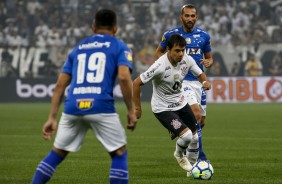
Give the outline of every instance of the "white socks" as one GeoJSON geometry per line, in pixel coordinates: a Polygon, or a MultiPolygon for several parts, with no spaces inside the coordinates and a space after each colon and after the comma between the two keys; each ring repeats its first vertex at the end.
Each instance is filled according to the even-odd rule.
{"type": "Polygon", "coordinates": [[[184,152],[191,141],[192,139],[192,134],[191,130],[188,130],[188,131],[184,133],[184,134],[180,136],[176,142],[176,152],[175,150],[176,155],[181,157],[183,156],[183,152],[184,152]]]}
{"type": "Polygon", "coordinates": [[[198,135],[197,133],[193,135],[192,138],[192,139],[189,145],[188,146],[187,151],[186,155],[187,153],[187,157],[189,161],[192,165],[197,161],[199,153],[199,148],[198,135]]]}

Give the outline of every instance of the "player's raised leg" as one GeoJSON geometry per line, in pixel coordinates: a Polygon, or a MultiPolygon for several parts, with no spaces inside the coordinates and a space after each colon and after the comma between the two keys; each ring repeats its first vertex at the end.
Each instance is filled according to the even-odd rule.
{"type": "MultiPolygon", "coordinates": [[[[189,161],[192,165],[198,160],[199,153],[199,149],[203,149],[199,147],[203,146],[200,143],[200,139],[198,129],[198,125],[199,123],[197,123],[197,134],[194,135],[193,140],[192,138],[191,144],[189,144],[187,149],[186,152],[187,157],[189,161]],[[198,137],[199,138],[194,137],[197,135],[198,137]]],[[[194,103],[193,105],[190,105],[191,108],[197,121],[198,122],[200,121],[201,117],[200,108],[198,103],[194,103]]]]}
{"type": "Polygon", "coordinates": [[[192,139],[192,133],[190,129],[186,128],[181,132],[179,137],[177,141],[176,142],[176,149],[174,153],[174,157],[175,157],[178,163],[181,168],[187,171],[190,171],[192,168],[192,166],[188,160],[186,156],[184,156],[184,152],[187,148],[192,139]]]}

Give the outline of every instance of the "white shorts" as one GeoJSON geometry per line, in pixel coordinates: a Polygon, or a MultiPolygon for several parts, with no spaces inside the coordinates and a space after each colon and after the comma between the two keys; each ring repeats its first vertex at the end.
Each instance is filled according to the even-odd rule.
{"type": "Polygon", "coordinates": [[[206,110],[207,106],[202,104],[201,105],[202,96],[202,92],[203,92],[202,88],[202,84],[198,81],[190,81],[184,80],[182,84],[182,88],[190,106],[195,104],[199,104],[201,113],[202,116],[206,116],[206,110]]]}
{"type": "Polygon", "coordinates": [[[62,113],[62,115],[59,123],[57,132],[54,144],[55,147],[66,151],[75,152],[79,150],[83,143],[86,134],[89,128],[90,130],[91,128],[96,137],[108,152],[112,152],[125,145],[126,145],[126,136],[125,131],[120,121],[119,117],[117,113],[107,114],[101,114],[81,115],[79,116],[62,113]]]}

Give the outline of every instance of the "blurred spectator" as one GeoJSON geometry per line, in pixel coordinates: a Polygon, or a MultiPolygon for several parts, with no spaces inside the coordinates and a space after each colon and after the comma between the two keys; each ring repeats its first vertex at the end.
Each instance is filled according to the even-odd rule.
{"type": "Polygon", "coordinates": [[[221,76],[222,75],[221,66],[219,62],[215,60],[214,61],[213,65],[210,69],[209,67],[209,72],[206,73],[210,76],[221,76]]]}
{"type": "Polygon", "coordinates": [[[271,62],[271,67],[270,65],[269,72],[272,73],[270,74],[274,76],[278,75],[282,75],[282,60],[281,55],[277,52],[274,56],[271,62]]]}
{"type": "Polygon", "coordinates": [[[240,62],[234,62],[231,68],[230,75],[233,76],[238,76],[239,74],[239,72],[241,67],[239,63],[240,62]]]}
{"type": "Polygon", "coordinates": [[[245,76],[261,76],[262,74],[262,68],[263,70],[261,62],[257,59],[253,53],[249,53],[249,57],[245,64],[245,76]]]}
{"type": "MultiPolygon", "coordinates": [[[[278,28],[274,29],[272,33],[271,40],[273,43],[282,43],[282,20],[281,21],[280,26],[278,28]]],[[[280,18],[282,19],[282,17],[280,18]]]]}
{"type": "Polygon", "coordinates": [[[154,62],[155,60],[155,47],[149,46],[150,45],[146,46],[141,50],[137,53],[135,63],[138,75],[139,74],[140,74],[147,70],[154,62]]]}
{"type": "Polygon", "coordinates": [[[48,34],[49,30],[48,25],[43,22],[45,21],[41,20],[40,20],[38,24],[35,28],[34,33],[35,34],[39,36],[40,35],[42,35],[46,36],[48,34]]]}
{"type": "Polygon", "coordinates": [[[3,47],[3,50],[1,55],[2,61],[0,64],[0,70],[1,68],[0,75],[2,77],[10,77],[17,76],[15,70],[12,66],[12,56],[9,52],[8,50],[8,46],[7,45],[3,47]]]}
{"type": "Polygon", "coordinates": [[[13,29],[11,29],[11,31],[7,33],[6,34],[7,45],[13,47],[17,47],[21,46],[22,40],[21,36],[13,29]]]}
{"type": "Polygon", "coordinates": [[[36,11],[37,10],[41,10],[42,8],[41,4],[36,0],[29,0],[27,3],[27,4],[26,8],[30,15],[34,15],[36,11]]]}

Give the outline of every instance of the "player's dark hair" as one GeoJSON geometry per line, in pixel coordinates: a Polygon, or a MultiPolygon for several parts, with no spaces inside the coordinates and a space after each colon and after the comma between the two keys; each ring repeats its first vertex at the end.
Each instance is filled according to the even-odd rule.
{"type": "Polygon", "coordinates": [[[170,49],[172,49],[173,46],[177,46],[184,47],[186,46],[186,42],[185,40],[181,35],[177,34],[173,34],[173,36],[172,34],[168,40],[167,45],[167,47],[170,49]]]}
{"type": "Polygon", "coordinates": [[[117,17],[115,12],[109,9],[102,9],[100,10],[95,14],[95,18],[93,22],[97,28],[103,27],[104,28],[108,28],[110,29],[114,27],[115,25],[116,27],[117,21],[117,17]]]}
{"type": "Polygon", "coordinates": [[[184,10],[184,8],[195,9],[196,11],[196,16],[197,14],[197,9],[194,5],[190,4],[185,4],[187,5],[183,5],[181,9],[181,14],[183,14],[184,10]]]}

